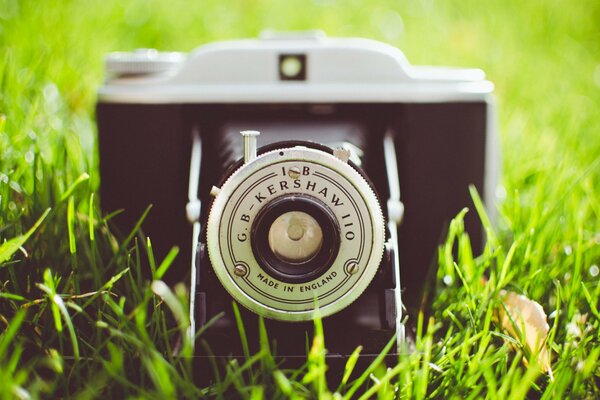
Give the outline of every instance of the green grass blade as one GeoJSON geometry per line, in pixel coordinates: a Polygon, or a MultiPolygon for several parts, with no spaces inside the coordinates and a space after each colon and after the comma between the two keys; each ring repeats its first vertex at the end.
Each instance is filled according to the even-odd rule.
{"type": "Polygon", "coordinates": [[[362,346],[358,346],[353,352],[350,356],[347,361],[344,369],[344,373],[341,381],[340,386],[337,391],[340,391],[341,387],[345,386],[354,370],[357,361],[362,350],[362,346]]]}
{"type": "Polygon", "coordinates": [[[373,371],[383,362],[385,358],[392,348],[396,343],[395,335],[386,345],[382,350],[380,354],[373,361],[353,383],[349,390],[344,394],[344,399],[352,399],[355,394],[363,385],[373,371]]]}
{"type": "Polygon", "coordinates": [[[69,244],[69,250],[71,254],[75,254],[77,252],[75,230],[75,214],[74,199],[71,195],[68,200],[67,215],[67,221],[69,244]]]}
{"type": "Polygon", "coordinates": [[[164,282],[156,280],[152,284],[152,291],[164,301],[167,305],[171,311],[178,322],[181,331],[184,336],[189,326],[189,316],[186,311],[186,310],[177,297],[164,282]]]}
{"type": "Polygon", "coordinates": [[[89,238],[92,243],[93,242],[95,241],[95,228],[94,207],[94,194],[93,191],[90,195],[88,207],[88,216],[89,238]]]}
{"type": "Polygon", "coordinates": [[[79,186],[84,182],[88,180],[89,179],[89,175],[88,174],[84,172],[78,177],[75,181],[65,192],[60,198],[60,202],[63,202],[68,199],[77,188],[79,186]]]}
{"type": "Polygon", "coordinates": [[[24,321],[26,314],[25,310],[19,310],[8,324],[7,328],[0,334],[0,359],[3,359],[6,352],[8,348],[11,344],[18,333],[20,328],[24,321]]]}
{"type": "Polygon", "coordinates": [[[246,359],[250,358],[249,346],[246,332],[242,318],[240,313],[239,308],[236,302],[232,302],[232,306],[240,339],[242,346],[243,352],[246,359]]]}
{"type": "Polygon", "coordinates": [[[169,252],[165,258],[163,260],[157,269],[156,268],[155,279],[156,279],[160,280],[168,270],[177,256],[179,252],[179,248],[175,246],[175,247],[171,248],[169,252]]]}
{"type": "Polygon", "coordinates": [[[30,229],[24,234],[16,237],[0,245],[0,268],[4,262],[11,258],[13,254],[17,252],[20,247],[25,243],[38,228],[47,216],[52,209],[48,208],[30,229]]]}
{"type": "Polygon", "coordinates": [[[26,301],[28,300],[24,297],[16,294],[5,292],[0,292],[0,298],[2,298],[19,301],[26,301]]]}
{"type": "MultiPolygon", "coordinates": [[[[80,357],[79,350],[79,346],[73,323],[66,307],[61,297],[51,288],[43,284],[37,284],[38,288],[45,292],[52,303],[60,312],[66,323],[73,350],[73,355],[76,361],[78,361],[80,357]]],[[[57,332],[62,332],[62,324],[56,322],[57,332]]],[[[60,316],[55,318],[55,321],[60,321],[60,316]]]]}
{"type": "Polygon", "coordinates": [[[293,393],[293,389],[292,385],[288,379],[283,372],[279,370],[275,370],[273,373],[273,376],[276,384],[279,389],[284,395],[289,397],[293,393]]]}

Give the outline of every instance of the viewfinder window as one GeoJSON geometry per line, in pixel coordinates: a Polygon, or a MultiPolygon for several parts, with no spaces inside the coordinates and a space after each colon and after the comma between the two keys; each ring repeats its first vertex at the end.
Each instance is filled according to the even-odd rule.
{"type": "Polygon", "coordinates": [[[285,81],[302,81],[306,80],[306,54],[281,54],[279,57],[279,79],[285,81]]]}

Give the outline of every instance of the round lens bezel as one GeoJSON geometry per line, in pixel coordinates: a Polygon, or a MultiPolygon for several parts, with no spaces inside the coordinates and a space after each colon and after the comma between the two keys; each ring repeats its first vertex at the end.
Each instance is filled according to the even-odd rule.
{"type": "MultiPolygon", "coordinates": [[[[319,316],[326,317],[341,311],[357,299],[367,288],[376,274],[383,256],[385,235],[385,224],[377,196],[364,173],[351,162],[345,162],[337,158],[324,146],[308,142],[284,142],[291,147],[284,147],[279,143],[262,147],[257,158],[245,164],[242,160],[231,166],[226,174],[227,178],[219,183],[220,189],[212,202],[206,227],[207,249],[213,271],[227,292],[244,307],[264,317],[282,321],[309,321],[315,317],[317,307],[319,316]],[[343,233],[338,255],[326,273],[307,284],[289,284],[270,277],[257,262],[252,251],[250,240],[244,241],[247,232],[249,240],[251,227],[243,225],[260,212],[265,194],[274,191],[264,183],[280,175],[282,166],[288,168],[300,166],[302,187],[291,184],[289,194],[297,193],[294,189],[315,191],[308,184],[306,176],[313,176],[324,184],[330,183],[341,191],[338,196],[351,196],[345,206],[346,210],[342,212],[338,203],[332,209],[340,224],[348,211],[353,209],[359,213],[356,224],[365,236],[365,242],[358,242],[356,249],[364,249],[363,256],[348,247],[348,236],[343,233]],[[320,178],[311,173],[306,175],[303,165],[311,168],[322,168],[320,178]],[[347,269],[348,262],[357,261],[360,269],[352,273],[347,269]],[[243,203],[258,186],[262,186],[262,195],[258,192],[252,194],[254,201],[243,203]],[[335,279],[335,286],[329,286],[327,281],[331,277],[335,279]],[[254,216],[246,215],[256,206],[258,206],[254,216]],[[328,285],[327,290],[318,289],[323,285],[328,285]],[[352,254],[356,255],[356,259],[350,260],[352,254]],[[238,209],[244,203],[246,208],[238,209]],[[295,286],[292,291],[288,286],[295,286]]],[[[344,232],[349,222],[345,220],[340,229],[344,232]]]]}

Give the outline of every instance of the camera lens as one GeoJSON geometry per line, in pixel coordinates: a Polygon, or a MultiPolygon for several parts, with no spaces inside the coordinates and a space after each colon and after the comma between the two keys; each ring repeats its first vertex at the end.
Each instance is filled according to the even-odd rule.
{"type": "Polygon", "coordinates": [[[309,195],[294,194],[281,196],[265,205],[258,214],[252,228],[252,248],[256,258],[267,273],[276,279],[292,283],[306,282],[319,276],[329,267],[337,255],[340,243],[340,230],[335,218],[328,206],[319,200],[309,195]]]}
{"type": "Polygon", "coordinates": [[[335,314],[353,302],[366,290],[379,270],[384,252],[385,226],[378,199],[373,189],[355,166],[324,147],[308,142],[274,142],[250,162],[244,164],[227,177],[220,189],[216,190],[206,226],[207,248],[213,270],[224,287],[235,299],[250,310],[265,317],[285,321],[308,321],[314,318],[317,303],[322,317],[335,314]]]}
{"type": "Polygon", "coordinates": [[[273,223],[270,228],[268,237],[269,247],[274,254],[283,261],[294,263],[302,263],[308,261],[314,257],[322,246],[323,240],[323,233],[319,224],[313,217],[306,213],[301,211],[290,211],[279,216],[273,223]]]}

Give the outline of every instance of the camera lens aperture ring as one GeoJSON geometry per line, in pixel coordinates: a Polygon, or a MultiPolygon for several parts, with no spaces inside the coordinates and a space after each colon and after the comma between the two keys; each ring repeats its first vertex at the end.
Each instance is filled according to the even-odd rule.
{"type": "Polygon", "coordinates": [[[319,150],[299,146],[265,153],[235,171],[222,186],[212,204],[207,227],[207,245],[211,263],[219,280],[234,299],[252,311],[269,318],[291,321],[305,321],[313,319],[316,305],[322,316],[333,314],[346,307],[362,294],[376,273],[383,255],[384,233],[384,221],[377,198],[369,185],[353,167],[331,155],[319,150]],[[295,240],[303,248],[299,255],[293,252],[295,240]],[[236,265],[244,265],[245,273],[236,273],[236,265]],[[269,229],[276,233],[272,236],[265,234],[269,229]],[[353,263],[352,268],[347,267],[349,260],[353,263]],[[293,206],[294,201],[302,206],[293,206]]]}

